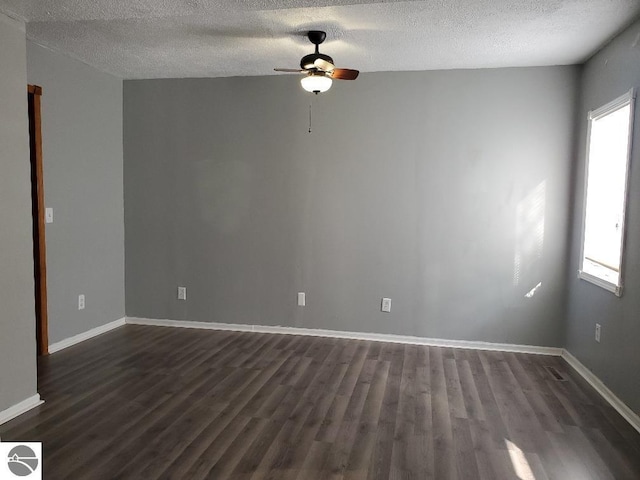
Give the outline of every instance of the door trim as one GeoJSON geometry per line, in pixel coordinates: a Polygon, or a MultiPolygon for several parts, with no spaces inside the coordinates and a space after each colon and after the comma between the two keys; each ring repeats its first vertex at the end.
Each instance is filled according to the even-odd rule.
{"type": "Polygon", "coordinates": [[[42,142],[41,125],[41,105],[42,87],[34,85],[28,85],[29,128],[32,198],[33,236],[34,261],[35,299],[37,355],[48,355],[48,330],[46,266],[45,219],[42,142]]]}

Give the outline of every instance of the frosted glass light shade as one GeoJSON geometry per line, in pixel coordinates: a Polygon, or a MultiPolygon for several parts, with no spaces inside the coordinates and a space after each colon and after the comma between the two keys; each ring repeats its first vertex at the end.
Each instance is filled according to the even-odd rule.
{"type": "Polygon", "coordinates": [[[304,90],[315,93],[320,93],[325,92],[330,89],[332,83],[332,79],[324,75],[311,74],[301,79],[301,84],[304,90]]]}

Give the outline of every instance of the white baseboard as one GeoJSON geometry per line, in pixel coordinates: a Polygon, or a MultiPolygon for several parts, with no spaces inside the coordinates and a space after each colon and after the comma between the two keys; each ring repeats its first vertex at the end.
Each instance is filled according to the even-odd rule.
{"type": "Polygon", "coordinates": [[[125,324],[125,317],[119,319],[98,327],[92,329],[82,333],[52,344],[48,347],[49,355],[91,338],[119,327],[125,324]]]}
{"type": "Polygon", "coordinates": [[[389,334],[367,333],[293,327],[219,323],[167,320],[126,317],[126,323],[128,324],[217,330],[282,334],[312,336],[363,340],[419,345],[484,350],[562,356],[563,348],[507,344],[476,341],[451,340],[389,334]]]}
{"type": "Polygon", "coordinates": [[[7,422],[39,405],[45,403],[41,399],[39,394],[36,394],[20,402],[5,410],[0,412],[0,425],[7,422]]]}
{"type": "Polygon", "coordinates": [[[640,433],[640,417],[611,391],[594,373],[585,366],[575,357],[564,348],[561,357],[582,376],[609,404],[640,433]]]}

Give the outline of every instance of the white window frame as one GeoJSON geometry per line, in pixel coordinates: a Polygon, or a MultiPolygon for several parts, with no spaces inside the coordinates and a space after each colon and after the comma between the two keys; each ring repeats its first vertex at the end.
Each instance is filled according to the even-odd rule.
{"type": "Polygon", "coordinates": [[[588,115],[588,122],[586,156],[584,182],[583,213],[578,278],[599,286],[613,293],[618,297],[622,296],[623,288],[624,258],[626,233],[625,222],[629,191],[629,176],[634,123],[634,111],[635,89],[631,88],[628,92],[603,106],[595,110],[590,111],[588,115]],[[619,263],[619,272],[617,284],[583,271],[586,227],[589,166],[592,122],[628,105],[630,106],[627,156],[624,189],[621,224],[621,245],[619,263]]]}

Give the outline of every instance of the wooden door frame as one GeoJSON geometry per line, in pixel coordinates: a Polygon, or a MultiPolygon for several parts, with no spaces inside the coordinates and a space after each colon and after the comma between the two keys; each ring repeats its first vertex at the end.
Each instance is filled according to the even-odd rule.
{"type": "Polygon", "coordinates": [[[36,335],[38,355],[48,355],[48,324],[47,301],[46,266],[45,218],[42,145],[41,122],[41,102],[42,88],[35,85],[28,85],[29,131],[30,150],[33,232],[34,271],[35,289],[36,335]]]}

